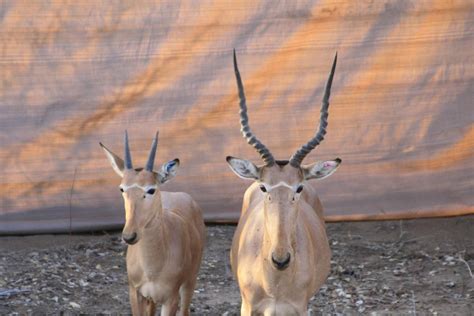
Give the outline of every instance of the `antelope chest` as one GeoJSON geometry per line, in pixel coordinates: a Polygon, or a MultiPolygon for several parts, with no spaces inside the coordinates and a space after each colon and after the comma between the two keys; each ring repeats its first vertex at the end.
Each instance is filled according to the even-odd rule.
{"type": "MultiPolygon", "coordinates": [[[[308,251],[310,244],[305,234],[300,232],[294,256],[295,260],[289,268],[283,271],[277,271],[268,258],[262,255],[263,240],[261,236],[244,240],[237,254],[239,263],[236,273],[239,286],[243,295],[253,308],[253,312],[268,313],[272,315],[298,315],[307,308],[307,301],[319,288],[326,278],[329,268],[329,261],[319,256],[318,252],[312,250],[308,251]]],[[[249,235],[260,229],[244,230],[243,234],[249,235]]]]}
{"type": "MultiPolygon", "coordinates": [[[[254,271],[240,271],[239,284],[243,295],[252,308],[252,312],[257,314],[274,315],[300,315],[306,310],[308,293],[308,280],[304,280],[290,272],[286,275],[281,275],[277,277],[272,276],[259,264],[254,264],[254,271]]],[[[267,268],[273,269],[271,266],[267,268]]]]}
{"type": "Polygon", "coordinates": [[[140,286],[138,290],[143,297],[153,300],[156,303],[162,303],[166,301],[171,291],[171,288],[160,282],[154,281],[146,281],[140,286]]]}
{"type": "Polygon", "coordinates": [[[282,272],[278,271],[271,271],[275,270],[268,261],[267,265],[264,258],[263,265],[256,262],[250,268],[246,267],[239,269],[238,276],[238,281],[241,287],[248,293],[256,299],[267,299],[278,300],[282,298],[289,299],[304,296],[311,292],[315,291],[314,278],[306,273],[296,272],[291,268],[282,272]],[[296,287],[298,290],[294,291],[296,287]]]}
{"type": "Polygon", "coordinates": [[[137,253],[135,248],[129,247],[129,251],[127,254],[127,269],[129,284],[138,290],[141,295],[146,298],[151,299],[156,303],[163,303],[169,297],[170,297],[182,281],[181,274],[181,270],[177,269],[175,264],[154,265],[140,256],[134,257],[137,253]],[[135,261],[131,259],[135,257],[135,261]],[[170,268],[171,265],[175,268],[170,268]]]}

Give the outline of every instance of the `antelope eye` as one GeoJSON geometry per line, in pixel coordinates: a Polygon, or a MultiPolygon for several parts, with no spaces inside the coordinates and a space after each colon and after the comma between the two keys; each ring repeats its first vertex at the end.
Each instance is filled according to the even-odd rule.
{"type": "Polygon", "coordinates": [[[148,190],[147,189],[146,193],[152,195],[155,193],[155,189],[153,188],[148,190]]]}
{"type": "Polygon", "coordinates": [[[298,192],[298,194],[302,192],[303,188],[303,185],[299,185],[296,191],[297,194],[298,192]]]}
{"type": "Polygon", "coordinates": [[[267,190],[265,186],[264,185],[260,185],[260,190],[263,192],[267,192],[267,190]]]}
{"type": "Polygon", "coordinates": [[[124,190],[122,187],[119,187],[119,189],[123,194],[124,190]]]}

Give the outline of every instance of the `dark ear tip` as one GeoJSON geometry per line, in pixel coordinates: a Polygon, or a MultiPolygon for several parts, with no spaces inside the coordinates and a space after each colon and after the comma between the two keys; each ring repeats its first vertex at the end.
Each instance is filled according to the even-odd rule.
{"type": "Polygon", "coordinates": [[[227,162],[229,162],[235,157],[230,156],[227,156],[226,159],[227,162]]]}
{"type": "Polygon", "coordinates": [[[340,158],[336,158],[335,160],[339,165],[342,161],[340,158]]]}
{"type": "Polygon", "coordinates": [[[180,164],[180,160],[177,158],[176,157],[173,161],[178,165],[180,164]]]}
{"type": "Polygon", "coordinates": [[[99,142],[99,144],[102,148],[106,146],[103,145],[103,143],[99,142]]]}

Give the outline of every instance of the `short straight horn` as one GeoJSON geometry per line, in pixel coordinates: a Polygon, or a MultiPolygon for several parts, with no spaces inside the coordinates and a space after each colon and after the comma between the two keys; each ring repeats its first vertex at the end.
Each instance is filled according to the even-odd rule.
{"type": "Polygon", "coordinates": [[[234,69],[238,88],[240,111],[240,115],[241,131],[244,137],[250,145],[254,147],[260,155],[265,164],[265,165],[269,166],[273,165],[275,161],[273,156],[264,144],[259,141],[250,129],[247,111],[246,99],[243,85],[239,71],[237,63],[236,53],[234,48],[233,60],[234,62],[234,69]]]}
{"type": "Polygon", "coordinates": [[[130,151],[128,137],[128,133],[126,129],[125,132],[125,169],[133,169],[131,156],[130,151]]]}
{"type": "Polygon", "coordinates": [[[152,172],[156,153],[158,140],[158,136],[159,132],[157,131],[154,139],[152,144],[149,156],[145,169],[148,171],[152,172]]]}
{"type": "Polygon", "coordinates": [[[290,163],[293,167],[298,168],[301,164],[306,155],[310,153],[323,140],[326,133],[326,128],[328,124],[328,114],[329,100],[330,94],[333,78],[335,72],[337,60],[337,53],[336,53],[329,77],[326,84],[324,96],[322,102],[319,130],[315,137],[314,137],[306,144],[301,147],[290,159],[290,163]]]}

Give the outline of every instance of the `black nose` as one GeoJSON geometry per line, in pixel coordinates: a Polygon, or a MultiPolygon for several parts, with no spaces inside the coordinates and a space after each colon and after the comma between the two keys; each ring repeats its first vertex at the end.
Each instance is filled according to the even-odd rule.
{"type": "Polygon", "coordinates": [[[279,270],[284,270],[289,266],[290,260],[291,258],[290,253],[287,253],[286,259],[282,260],[279,260],[275,259],[274,255],[272,253],[272,261],[275,267],[279,270]]]}
{"type": "Polygon", "coordinates": [[[122,234],[122,238],[127,244],[132,245],[135,243],[136,243],[137,239],[137,235],[138,234],[134,233],[130,235],[128,235],[122,234]]]}

